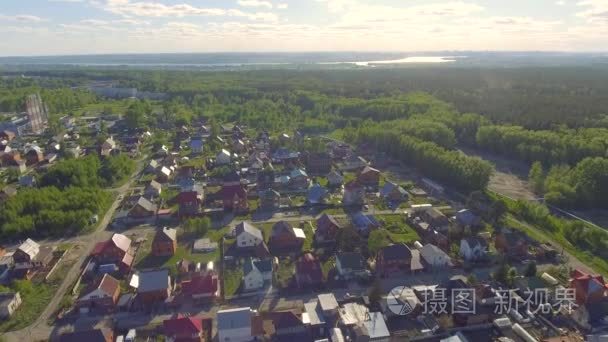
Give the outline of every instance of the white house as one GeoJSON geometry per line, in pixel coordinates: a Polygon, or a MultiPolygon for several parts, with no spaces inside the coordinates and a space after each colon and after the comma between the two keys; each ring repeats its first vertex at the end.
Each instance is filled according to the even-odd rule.
{"type": "Polygon", "coordinates": [[[250,224],[246,222],[242,222],[235,227],[235,232],[237,247],[240,248],[254,247],[258,245],[263,242],[263,236],[261,231],[257,228],[250,224]]]}
{"type": "Polygon", "coordinates": [[[225,310],[221,310],[217,312],[217,318],[218,340],[220,342],[241,342],[251,341],[253,338],[252,333],[251,322],[254,311],[249,307],[243,307],[241,308],[237,308],[225,310]]]}
{"type": "Polygon", "coordinates": [[[420,251],[421,256],[427,264],[433,267],[446,267],[452,265],[451,259],[447,253],[446,253],[438,247],[432,244],[426,244],[420,251]]]}
{"type": "Polygon", "coordinates": [[[116,149],[116,143],[113,139],[113,137],[109,137],[102,143],[101,148],[100,154],[103,156],[109,156],[114,149],[116,149]]]}
{"type": "Polygon", "coordinates": [[[327,175],[328,185],[334,187],[340,186],[344,182],[344,178],[341,174],[336,171],[332,171],[327,175]]]}
{"type": "Polygon", "coordinates": [[[224,149],[222,149],[218,154],[216,157],[216,164],[219,165],[225,165],[230,163],[231,159],[231,153],[228,151],[224,149]]]}
{"type": "Polygon", "coordinates": [[[464,260],[469,261],[476,261],[486,256],[487,246],[484,240],[480,238],[472,237],[470,238],[461,239],[460,246],[460,255],[464,260]]]}
{"type": "Polygon", "coordinates": [[[258,290],[263,288],[265,284],[272,281],[272,263],[271,259],[259,260],[249,258],[244,261],[243,268],[243,279],[244,287],[245,291],[253,291],[258,290]]]}
{"type": "Polygon", "coordinates": [[[21,304],[22,300],[19,292],[6,292],[4,293],[0,293],[0,318],[5,319],[9,318],[14,312],[21,304]]]}

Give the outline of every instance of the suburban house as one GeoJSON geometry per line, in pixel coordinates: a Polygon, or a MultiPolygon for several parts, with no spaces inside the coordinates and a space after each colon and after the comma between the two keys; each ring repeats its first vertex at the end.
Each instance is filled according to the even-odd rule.
{"type": "Polygon", "coordinates": [[[318,299],[311,301],[304,304],[305,313],[308,317],[309,327],[310,332],[315,341],[316,341],[323,337],[327,336],[327,332],[328,324],[327,319],[324,315],[320,304],[318,299]]]}
{"type": "Polygon", "coordinates": [[[355,229],[361,234],[367,236],[371,231],[380,227],[380,224],[373,215],[367,215],[360,212],[356,212],[351,216],[351,220],[355,229]]]}
{"type": "Polygon", "coordinates": [[[147,305],[165,301],[171,295],[172,291],[171,277],[170,277],[168,269],[160,269],[154,270],[143,271],[133,274],[130,284],[133,287],[137,290],[137,297],[143,305],[147,305]]]}
{"type": "Polygon", "coordinates": [[[162,187],[161,183],[158,182],[154,180],[151,180],[149,184],[147,186],[144,192],[145,197],[150,199],[157,198],[161,195],[162,187]]]}
{"type": "Polygon", "coordinates": [[[343,184],[344,180],[344,176],[337,171],[334,170],[329,173],[326,177],[328,182],[328,186],[332,188],[340,187],[343,184]]]}
{"type": "Polygon", "coordinates": [[[153,159],[146,165],[145,172],[151,174],[156,174],[159,164],[157,160],[153,159]]]}
{"type": "Polygon", "coordinates": [[[166,183],[170,180],[173,173],[173,171],[171,167],[163,166],[158,169],[156,178],[159,182],[166,183]]]}
{"type": "Polygon", "coordinates": [[[301,313],[288,310],[290,311],[281,311],[265,312],[253,317],[253,324],[254,334],[262,340],[283,341],[312,341],[308,328],[308,324],[304,324],[301,313]]]}
{"type": "Polygon", "coordinates": [[[295,278],[297,283],[300,288],[316,287],[323,283],[323,274],[320,261],[313,254],[309,253],[305,253],[296,261],[295,270],[295,278]]]}
{"type": "Polygon", "coordinates": [[[344,205],[349,206],[363,205],[365,196],[365,192],[364,188],[361,184],[356,181],[351,181],[345,185],[344,188],[343,200],[342,201],[344,205]]]}
{"type": "Polygon", "coordinates": [[[156,205],[146,198],[142,196],[138,198],[138,199],[134,206],[129,210],[129,216],[135,218],[147,218],[156,215],[157,207],[156,205]]]}
{"type": "Polygon", "coordinates": [[[571,272],[570,277],[570,288],[575,289],[576,293],[576,303],[579,305],[585,305],[589,303],[598,303],[608,298],[608,283],[606,283],[601,275],[591,275],[577,269],[571,272]]]}
{"type": "Polygon", "coordinates": [[[345,253],[340,253],[336,255],[336,269],[341,278],[347,280],[369,276],[369,272],[367,269],[365,261],[360,253],[352,252],[345,253]]]}
{"type": "Polygon", "coordinates": [[[520,234],[504,229],[497,234],[494,241],[496,250],[503,254],[511,257],[520,258],[524,257],[528,255],[528,243],[524,236],[520,234]]]}
{"type": "Polygon", "coordinates": [[[306,238],[304,231],[300,228],[296,228],[286,221],[279,221],[273,225],[269,241],[269,246],[273,251],[294,252],[300,251],[306,238]]]}
{"type": "Polygon", "coordinates": [[[243,263],[243,285],[245,291],[252,291],[259,290],[272,281],[273,271],[273,264],[271,259],[262,259],[264,260],[250,258],[246,258],[243,263]]]}
{"type": "Polygon", "coordinates": [[[470,237],[461,239],[460,246],[460,256],[466,261],[478,261],[486,257],[488,247],[486,241],[479,237],[470,237]]]}
{"type": "Polygon", "coordinates": [[[191,189],[186,191],[181,191],[176,197],[176,201],[179,207],[178,210],[178,214],[180,218],[198,215],[201,211],[201,207],[203,202],[204,197],[202,191],[195,186],[191,189]]]}
{"type": "Polygon", "coordinates": [[[224,210],[229,211],[233,211],[238,213],[245,212],[249,209],[249,204],[247,198],[247,191],[245,186],[241,184],[236,184],[232,185],[223,185],[219,193],[220,197],[222,201],[224,210]]]}
{"type": "Polygon", "coordinates": [[[408,194],[406,190],[398,184],[391,182],[386,182],[380,191],[380,195],[385,201],[395,203],[406,201],[408,198],[408,194]]]}
{"type": "Polygon", "coordinates": [[[130,251],[131,243],[131,239],[122,234],[115,233],[109,240],[100,242],[96,244],[91,254],[92,257],[96,260],[99,265],[108,264],[117,264],[122,273],[128,273],[133,262],[133,256],[130,251]]]}
{"type": "Polygon", "coordinates": [[[0,294],[0,319],[7,319],[11,317],[15,310],[21,305],[22,301],[21,297],[19,292],[4,292],[0,294]]]}
{"type": "Polygon", "coordinates": [[[33,262],[36,258],[40,251],[40,245],[31,239],[28,238],[20,245],[14,253],[13,256],[14,263],[33,262]]]}
{"type": "Polygon", "coordinates": [[[108,312],[112,311],[115,307],[118,301],[120,294],[120,282],[109,274],[104,274],[101,280],[97,283],[95,287],[85,292],[87,293],[77,300],[76,306],[83,312],[95,311],[108,312]]]}
{"type": "Polygon", "coordinates": [[[293,170],[292,170],[290,174],[289,175],[290,179],[289,180],[289,187],[293,189],[307,189],[310,185],[310,180],[307,174],[304,170],[297,168],[293,170]]]}
{"type": "Polygon", "coordinates": [[[219,288],[218,277],[215,272],[207,272],[204,274],[199,273],[192,276],[191,279],[187,280],[181,282],[181,286],[182,294],[194,300],[212,300],[218,296],[219,296],[219,288]]]}
{"type": "Polygon", "coordinates": [[[358,170],[365,168],[368,164],[368,162],[362,157],[354,155],[350,155],[352,156],[346,158],[343,165],[342,169],[347,171],[351,171],[358,170]]]}
{"type": "Polygon", "coordinates": [[[36,178],[32,175],[24,175],[20,177],[19,178],[19,184],[20,186],[25,188],[30,187],[35,187],[36,185],[36,178]]]}
{"type": "Polygon", "coordinates": [[[464,228],[469,227],[477,227],[481,225],[481,218],[473,213],[470,209],[461,209],[455,214],[454,219],[455,223],[460,227],[464,228]]]}
{"type": "Polygon", "coordinates": [[[259,193],[260,200],[260,209],[268,211],[272,211],[278,209],[280,205],[280,193],[274,190],[269,188],[269,189],[264,190],[259,193]]]}
{"type": "Polygon", "coordinates": [[[264,242],[264,239],[262,233],[259,229],[248,223],[243,221],[235,227],[236,244],[237,248],[243,248],[254,247],[264,242]]]}
{"type": "Polygon", "coordinates": [[[186,316],[178,315],[174,318],[171,318],[163,321],[163,333],[165,336],[165,341],[170,342],[210,342],[212,334],[211,330],[212,328],[212,318],[203,318],[199,316],[186,316]]]}
{"type": "Polygon", "coordinates": [[[382,248],[377,252],[376,265],[376,272],[385,276],[394,271],[405,271],[409,272],[411,269],[412,252],[408,246],[403,243],[393,244],[382,248]]]}
{"type": "Polygon", "coordinates": [[[380,175],[380,171],[376,169],[369,166],[365,166],[361,172],[357,175],[357,181],[361,184],[367,189],[373,190],[377,190],[379,186],[380,175]]]}
{"type": "Polygon", "coordinates": [[[35,145],[32,145],[26,150],[25,155],[26,165],[28,166],[37,164],[43,161],[44,159],[44,154],[42,150],[39,146],[35,145]]]}
{"type": "Polygon", "coordinates": [[[316,220],[317,229],[315,231],[315,241],[318,243],[324,243],[335,242],[338,232],[343,226],[332,216],[325,213],[316,220]]]}
{"type": "Polygon", "coordinates": [[[218,342],[252,341],[254,337],[252,333],[252,322],[253,312],[250,307],[244,307],[238,308],[217,311],[217,318],[218,342]]]}
{"type": "Polygon", "coordinates": [[[156,233],[152,242],[152,248],[151,253],[155,256],[170,256],[174,255],[177,249],[177,230],[172,228],[164,227],[161,229],[157,229],[156,233]]]}
{"type": "Polygon", "coordinates": [[[105,157],[110,156],[112,152],[116,149],[117,145],[113,138],[114,137],[109,137],[101,144],[100,151],[100,155],[105,157]]]}
{"type": "Polygon", "coordinates": [[[275,172],[272,166],[268,166],[262,170],[258,172],[257,177],[257,183],[256,187],[258,192],[273,188],[275,181],[275,172]]]}
{"type": "Polygon", "coordinates": [[[330,155],[326,152],[315,152],[317,153],[312,153],[307,156],[306,168],[308,172],[314,175],[324,175],[330,172],[332,167],[332,160],[330,155]]]}
{"type": "Polygon", "coordinates": [[[307,203],[312,205],[324,203],[327,196],[328,196],[328,192],[325,188],[318,184],[314,184],[313,186],[308,189],[307,198],[307,203]]]}
{"type": "Polygon", "coordinates": [[[190,141],[190,146],[191,152],[195,154],[199,154],[203,152],[203,141],[201,137],[192,137],[190,141]]]}
{"type": "Polygon", "coordinates": [[[432,207],[422,212],[422,217],[425,222],[429,223],[431,227],[439,231],[444,232],[448,230],[449,226],[449,220],[447,216],[446,216],[440,211],[436,208],[432,207]]]}
{"type": "Polygon", "coordinates": [[[62,334],[57,341],[61,342],[80,342],[84,341],[91,342],[114,342],[114,333],[112,329],[103,327],[105,328],[85,330],[76,331],[62,334]]]}
{"type": "Polygon", "coordinates": [[[231,153],[228,151],[224,149],[222,149],[217,155],[215,160],[215,164],[218,165],[226,165],[230,164],[231,160],[231,153]]]}
{"type": "Polygon", "coordinates": [[[452,261],[448,254],[438,247],[432,244],[425,244],[420,250],[420,254],[424,262],[428,265],[435,268],[450,267],[452,266],[452,261]]]}

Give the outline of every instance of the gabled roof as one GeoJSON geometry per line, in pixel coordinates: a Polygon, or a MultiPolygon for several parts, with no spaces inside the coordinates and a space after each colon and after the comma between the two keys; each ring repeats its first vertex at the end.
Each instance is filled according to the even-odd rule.
{"type": "Polygon", "coordinates": [[[125,252],[127,252],[129,249],[131,245],[131,239],[124,235],[123,234],[115,233],[111,238],[110,240],[116,247],[125,252]]]}
{"type": "Polygon", "coordinates": [[[218,279],[212,272],[206,273],[208,274],[193,276],[190,280],[182,281],[181,286],[183,292],[191,295],[206,294],[211,294],[217,292],[218,288],[218,279]]]}
{"type": "Polygon", "coordinates": [[[291,171],[290,175],[291,178],[304,177],[308,177],[307,173],[304,170],[297,168],[291,171]]]}
{"type": "Polygon", "coordinates": [[[313,203],[317,203],[321,201],[327,194],[328,192],[325,188],[318,184],[314,184],[308,191],[307,198],[308,202],[313,203]]]}
{"type": "Polygon", "coordinates": [[[251,324],[252,312],[250,307],[243,307],[241,308],[237,308],[225,310],[221,310],[217,312],[217,324],[218,330],[225,330],[245,328],[250,328],[251,324]]]}
{"type": "Polygon", "coordinates": [[[380,171],[376,169],[369,166],[365,166],[363,170],[362,170],[360,174],[362,175],[369,174],[379,174],[380,172],[380,171]]]}
{"type": "Polygon", "coordinates": [[[97,285],[95,289],[86,294],[82,298],[86,300],[88,296],[94,294],[97,290],[101,290],[105,295],[110,297],[114,296],[115,292],[120,288],[120,284],[118,280],[106,273],[101,280],[97,285]]]}
{"type": "Polygon", "coordinates": [[[344,189],[346,191],[356,191],[362,189],[362,185],[358,182],[355,180],[353,180],[345,184],[344,189]]]}
{"type": "Polygon", "coordinates": [[[394,191],[398,191],[402,196],[406,196],[407,195],[407,191],[402,187],[392,182],[386,182],[382,189],[380,190],[380,194],[383,198],[389,195],[394,191]]]}
{"type": "Polygon", "coordinates": [[[236,236],[240,235],[241,233],[246,232],[252,235],[261,240],[263,240],[263,236],[261,230],[260,230],[249,223],[244,221],[240,223],[235,227],[235,232],[236,236]]]}
{"type": "Polygon", "coordinates": [[[162,185],[158,182],[154,180],[151,180],[149,184],[148,183],[148,187],[153,189],[160,190],[162,189],[162,185]]]}
{"type": "Polygon", "coordinates": [[[476,224],[479,220],[479,217],[474,214],[470,209],[461,209],[455,214],[455,218],[461,223],[465,225],[472,225],[476,224]]]}
{"type": "Polygon", "coordinates": [[[231,158],[229,157],[231,157],[231,153],[227,150],[226,149],[222,149],[218,154],[216,158],[219,158],[220,156],[225,157],[231,158]]]}
{"type": "Polygon", "coordinates": [[[28,255],[29,255],[30,259],[33,259],[39,253],[40,249],[40,245],[31,239],[28,238],[28,239],[21,244],[17,249],[22,252],[28,255]]]}
{"type": "Polygon", "coordinates": [[[462,240],[464,240],[468,244],[469,248],[473,249],[476,248],[483,248],[487,247],[487,243],[482,238],[476,237],[469,237],[462,240]]]}
{"type": "Polygon", "coordinates": [[[168,269],[160,269],[158,270],[143,271],[133,275],[133,276],[138,278],[136,286],[138,292],[147,292],[163,290],[170,288],[170,282],[169,273],[168,269]]]}
{"type": "Polygon", "coordinates": [[[337,260],[339,260],[342,267],[354,270],[363,270],[366,268],[365,263],[361,254],[354,252],[349,252],[345,253],[341,253],[336,256],[337,260]]]}
{"type": "Polygon", "coordinates": [[[59,338],[59,342],[80,342],[84,341],[89,342],[104,342],[113,340],[113,332],[108,328],[100,328],[98,329],[93,329],[89,330],[77,331],[69,333],[62,334],[59,338]]]}
{"type": "Polygon", "coordinates": [[[330,311],[335,310],[339,308],[339,306],[335,297],[333,293],[327,293],[325,294],[319,294],[317,297],[322,310],[325,311],[330,311]]]}
{"type": "Polygon", "coordinates": [[[403,243],[397,244],[392,244],[381,249],[380,252],[383,256],[385,260],[403,260],[412,258],[412,253],[409,247],[403,243]]]}
{"type": "Polygon", "coordinates": [[[247,192],[245,188],[242,184],[237,184],[233,185],[223,185],[220,191],[221,198],[224,200],[233,200],[235,196],[243,199],[247,197],[247,192]]]}
{"type": "Polygon", "coordinates": [[[157,230],[154,239],[155,240],[172,242],[177,240],[177,230],[172,228],[164,227],[161,229],[157,230]]]}
{"type": "Polygon", "coordinates": [[[243,264],[243,271],[245,276],[247,275],[255,269],[261,273],[267,273],[272,271],[272,262],[270,259],[266,259],[260,260],[258,259],[246,258],[243,264]]]}
{"type": "Polygon", "coordinates": [[[187,335],[196,335],[200,334],[203,330],[202,318],[197,316],[193,316],[185,317],[180,315],[176,318],[168,319],[163,321],[163,331],[166,336],[187,335]]]}
{"type": "Polygon", "coordinates": [[[146,211],[155,212],[157,208],[155,204],[154,204],[150,201],[144,197],[142,196],[143,197],[139,197],[137,202],[136,205],[136,206],[140,206],[146,210],[146,211]]]}

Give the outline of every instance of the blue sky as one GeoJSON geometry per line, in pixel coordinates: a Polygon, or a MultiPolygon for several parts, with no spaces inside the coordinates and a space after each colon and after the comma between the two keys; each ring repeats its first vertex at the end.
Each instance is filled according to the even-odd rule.
{"type": "Polygon", "coordinates": [[[421,51],[464,50],[603,51],[608,50],[608,0],[321,0],[0,0],[0,55],[45,55],[68,54],[237,51],[421,51]]]}

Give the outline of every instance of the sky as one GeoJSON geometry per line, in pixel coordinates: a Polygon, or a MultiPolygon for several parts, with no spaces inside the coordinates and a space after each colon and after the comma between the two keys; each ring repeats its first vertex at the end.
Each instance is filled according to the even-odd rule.
{"type": "Polygon", "coordinates": [[[441,51],[452,50],[585,51],[608,51],[608,0],[0,0],[0,56],[132,53],[218,52],[279,51],[441,51]]]}

